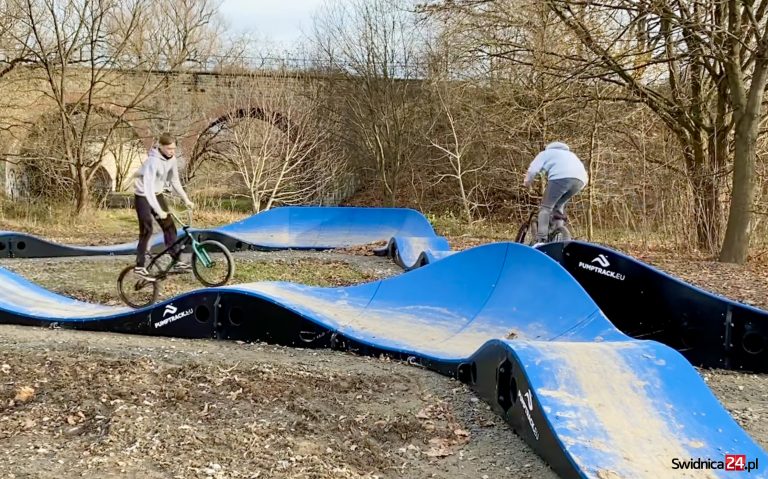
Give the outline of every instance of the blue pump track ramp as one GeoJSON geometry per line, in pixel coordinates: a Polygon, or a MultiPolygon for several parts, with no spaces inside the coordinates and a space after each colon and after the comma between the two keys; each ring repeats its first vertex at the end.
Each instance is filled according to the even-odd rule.
{"type": "MultiPolygon", "coordinates": [[[[194,291],[147,309],[136,310],[87,304],[54,294],[6,271],[0,270],[0,320],[9,323],[63,327],[185,337],[255,340],[305,347],[332,348],[366,354],[388,354],[465,381],[514,428],[562,478],[594,478],[739,477],[732,472],[675,470],[673,460],[707,459],[721,461],[726,453],[743,454],[762,465],[768,465],[768,456],[733,420],[692,367],[676,350],[655,341],[636,340],[618,331],[579,284],[558,263],[542,253],[518,244],[498,243],[473,248],[394,278],[343,288],[319,288],[288,283],[270,282],[194,291]]],[[[744,477],[766,477],[765,468],[744,477]]]]}
{"type": "MultiPolygon", "coordinates": [[[[768,312],[715,294],[685,282],[623,253],[595,244],[575,241],[542,245],[538,249],[560,263],[579,283],[618,329],[635,338],[656,340],[677,350],[696,366],[760,372],[768,372],[768,312]]],[[[378,254],[387,255],[406,270],[418,268],[455,254],[443,238],[435,236],[425,238],[395,237],[378,254]]]]}
{"type": "MultiPolygon", "coordinates": [[[[234,251],[248,249],[329,249],[349,247],[389,240],[393,237],[437,237],[428,220],[418,211],[402,208],[328,207],[284,207],[274,209],[252,216],[241,221],[211,229],[195,229],[191,230],[198,238],[218,240],[234,251]]],[[[0,232],[0,257],[49,257],[136,254],[136,242],[102,246],[83,246],[59,244],[34,236],[16,232],[0,232]]],[[[155,236],[152,245],[160,245],[161,237],[155,236]]]]}
{"type": "Polygon", "coordinates": [[[386,246],[380,249],[374,250],[374,254],[381,256],[386,256],[393,260],[397,265],[407,271],[418,268],[437,261],[455,253],[450,249],[450,245],[447,239],[433,234],[430,236],[398,236],[392,237],[386,246]]]}
{"type": "Polygon", "coordinates": [[[574,241],[544,246],[541,250],[554,258],[573,276],[618,328],[633,337],[659,341],[679,351],[692,363],[699,366],[762,372],[768,372],[768,312],[712,293],[687,283],[638,260],[617,251],[598,245],[574,241]]]}

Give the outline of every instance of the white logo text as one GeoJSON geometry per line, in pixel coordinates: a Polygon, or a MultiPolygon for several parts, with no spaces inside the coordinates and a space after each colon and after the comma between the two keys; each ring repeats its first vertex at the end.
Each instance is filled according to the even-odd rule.
{"type": "Polygon", "coordinates": [[[533,408],[532,394],[530,390],[526,392],[524,397],[520,390],[518,390],[518,397],[521,402],[526,416],[533,433],[534,437],[539,441],[539,434],[537,429],[532,418],[531,412],[533,408]]]}
{"type": "MultiPolygon", "coordinates": [[[[193,309],[191,308],[181,312],[170,317],[164,319],[154,324],[154,328],[159,328],[167,325],[180,319],[190,315],[193,313],[193,309]]],[[[174,313],[177,309],[173,306],[174,313]]],[[[167,307],[166,310],[167,312],[167,307]]]]}
{"type": "Polygon", "coordinates": [[[624,281],[626,279],[625,275],[613,271],[607,270],[601,267],[590,264],[587,264],[583,262],[579,262],[579,267],[583,269],[603,275],[620,281],[624,281]]]}

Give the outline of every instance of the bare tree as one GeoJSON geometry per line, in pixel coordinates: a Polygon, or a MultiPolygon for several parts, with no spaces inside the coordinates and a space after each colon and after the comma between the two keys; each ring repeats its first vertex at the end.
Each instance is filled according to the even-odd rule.
{"type": "Polygon", "coordinates": [[[419,29],[414,16],[404,8],[404,3],[396,0],[353,0],[331,3],[315,22],[315,44],[321,61],[333,65],[333,71],[349,81],[330,86],[337,89],[332,95],[343,108],[338,117],[348,119],[351,128],[340,127],[348,144],[357,146],[359,153],[365,160],[363,168],[372,167],[390,205],[395,203],[400,187],[401,177],[417,151],[414,147],[420,140],[413,128],[414,119],[419,112],[415,102],[419,95],[420,82],[410,81],[418,78],[421,52],[419,29]]]}
{"type": "Polygon", "coordinates": [[[4,77],[20,65],[30,61],[30,57],[27,43],[15,41],[19,38],[27,38],[30,32],[20,21],[22,14],[21,4],[16,0],[2,0],[0,3],[0,78],[4,77]]]}
{"type": "MultiPolygon", "coordinates": [[[[483,205],[479,198],[482,186],[480,171],[488,167],[488,158],[482,158],[474,148],[481,138],[480,131],[481,125],[474,113],[474,107],[466,100],[474,97],[472,89],[467,83],[453,82],[438,79],[432,82],[433,100],[437,107],[433,118],[425,134],[433,151],[437,153],[436,161],[428,165],[437,170],[437,185],[449,180],[454,183],[453,187],[465,220],[470,223],[475,219],[477,209],[483,205]]],[[[430,174],[425,170],[422,174],[430,174]]]]}
{"type": "Polygon", "coordinates": [[[546,7],[532,3],[522,10],[510,2],[486,2],[481,13],[464,4],[434,5],[426,10],[433,30],[439,32],[435,37],[431,51],[430,78],[445,78],[451,85],[464,84],[459,90],[459,97],[476,111],[476,123],[483,127],[476,133],[474,161],[487,165],[479,171],[483,190],[479,191],[486,214],[503,213],[508,219],[527,217],[535,199],[522,186],[522,176],[533,157],[549,142],[555,140],[566,141],[586,156],[590,145],[583,141],[585,120],[585,85],[574,82],[565,82],[547,71],[557,66],[553,58],[539,53],[548,48],[556,48],[561,42],[553,40],[557,32],[548,31],[547,15],[551,16],[546,7]]]}
{"type": "Polygon", "coordinates": [[[137,135],[135,131],[130,125],[125,124],[117,127],[112,137],[112,139],[104,153],[111,157],[114,168],[114,187],[115,191],[120,192],[125,190],[130,186],[128,182],[131,178],[132,172],[139,166],[138,161],[143,159],[144,147],[142,141],[137,135]]]}
{"type": "Polygon", "coordinates": [[[723,230],[721,197],[726,191],[726,178],[730,173],[733,187],[731,206],[720,257],[724,261],[744,262],[748,249],[748,228],[754,196],[755,151],[767,66],[766,2],[612,0],[604,2],[557,0],[530,2],[523,0],[486,1],[464,0],[452,2],[431,2],[432,11],[458,13],[487,37],[492,34],[494,42],[478,43],[478,49],[490,58],[520,64],[531,64],[535,56],[551,59],[541,65],[549,75],[570,82],[606,82],[614,87],[603,99],[644,103],[674,133],[680,146],[686,174],[694,194],[698,244],[703,247],[717,249],[723,230]],[[530,42],[531,27],[535,30],[545,29],[556,40],[536,46],[530,42]],[[542,12],[542,7],[552,13],[540,15],[540,22],[533,24],[520,20],[523,15],[536,19],[530,12],[542,12]]]}
{"type": "Polygon", "coordinates": [[[610,73],[607,77],[625,87],[651,107],[678,136],[683,145],[687,168],[695,180],[694,190],[707,196],[699,201],[705,212],[704,221],[713,224],[712,212],[722,191],[716,180],[727,172],[726,164],[730,157],[729,140],[733,133],[733,160],[731,206],[720,257],[722,261],[743,263],[746,259],[749,245],[749,226],[754,197],[755,151],[764,92],[768,75],[768,32],[765,14],[768,2],[713,1],[709,2],[638,2],[618,1],[592,6],[586,11],[565,1],[550,1],[550,6],[562,21],[574,32],[591,54],[589,60],[610,73]],[[585,15],[602,17],[611,21],[611,36],[597,39],[586,26],[585,15]],[[662,91],[648,81],[657,64],[662,65],[668,91],[662,91]],[[629,43],[630,48],[623,52],[609,46],[605,41],[629,43]],[[628,27],[636,36],[631,42],[620,30],[628,27]]]}
{"type": "Polygon", "coordinates": [[[29,40],[18,38],[19,43],[25,40],[47,87],[43,92],[55,105],[58,125],[53,144],[55,153],[47,158],[65,165],[74,187],[76,212],[81,213],[88,204],[90,183],[99,170],[103,159],[115,141],[115,133],[133,119],[152,114],[148,101],[164,90],[165,78],[155,72],[160,68],[175,69],[207,61],[209,39],[204,35],[215,14],[215,6],[210,0],[175,0],[168,2],[152,2],[146,0],[15,0],[21,2],[23,15],[22,22],[32,32],[29,40]],[[134,89],[130,93],[116,94],[113,85],[126,83],[129,75],[134,89]]]}
{"type": "Polygon", "coordinates": [[[344,169],[342,159],[334,155],[327,130],[320,127],[319,103],[310,95],[301,93],[303,88],[313,89],[309,82],[283,72],[277,72],[268,77],[260,76],[240,77],[233,93],[222,102],[227,114],[216,120],[198,141],[198,164],[212,161],[227,168],[217,168],[219,176],[226,175],[223,171],[232,171],[237,180],[239,194],[248,198],[255,213],[280,205],[290,205],[322,202],[323,195],[344,169]]]}

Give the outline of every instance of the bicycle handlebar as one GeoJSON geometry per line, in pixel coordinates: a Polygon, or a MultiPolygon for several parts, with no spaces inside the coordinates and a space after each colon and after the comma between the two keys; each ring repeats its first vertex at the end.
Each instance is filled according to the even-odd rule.
{"type": "Polygon", "coordinates": [[[193,213],[191,209],[185,209],[187,210],[183,210],[186,212],[188,221],[185,223],[180,219],[174,211],[169,211],[169,214],[176,222],[177,223],[183,227],[187,227],[191,226],[192,220],[192,213],[193,213]]]}

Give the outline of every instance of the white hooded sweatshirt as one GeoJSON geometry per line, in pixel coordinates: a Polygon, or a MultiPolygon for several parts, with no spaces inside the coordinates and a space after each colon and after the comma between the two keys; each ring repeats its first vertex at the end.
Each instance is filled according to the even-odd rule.
{"type": "Polygon", "coordinates": [[[573,153],[569,149],[567,144],[556,142],[546,146],[545,150],[538,154],[531,163],[526,176],[526,183],[531,183],[537,174],[542,171],[545,171],[549,180],[572,178],[579,179],[586,185],[588,182],[588,174],[581,160],[573,153]]]}
{"type": "Polygon", "coordinates": [[[187,203],[191,203],[181,184],[179,176],[177,159],[175,156],[169,159],[164,158],[157,148],[154,148],[148,152],[148,157],[139,169],[134,175],[135,179],[134,187],[136,196],[145,197],[154,211],[159,214],[163,211],[158,202],[156,196],[162,193],[164,186],[170,182],[172,189],[187,203]]]}

